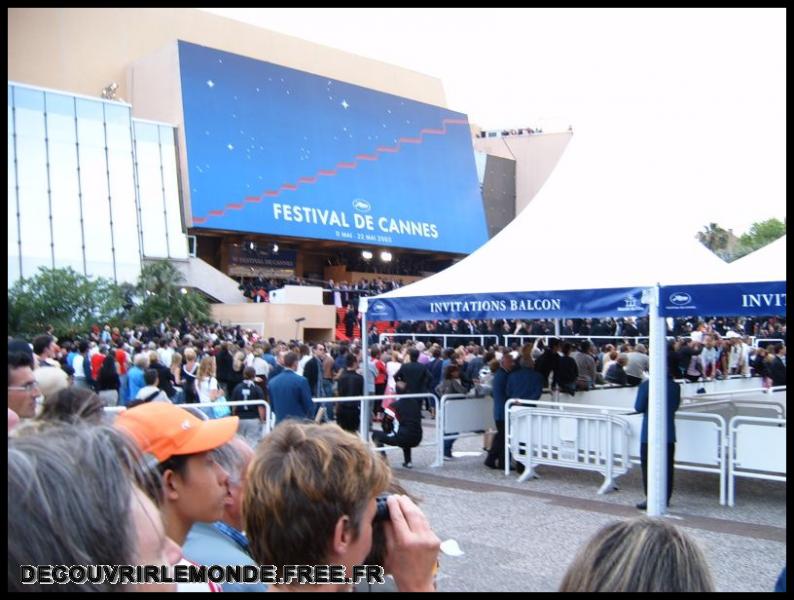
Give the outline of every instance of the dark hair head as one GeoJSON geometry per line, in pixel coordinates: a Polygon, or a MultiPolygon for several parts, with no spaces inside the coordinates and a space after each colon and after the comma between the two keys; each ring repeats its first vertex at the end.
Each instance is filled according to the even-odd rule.
{"type": "Polygon", "coordinates": [[[158,380],[158,373],[156,369],[150,369],[152,368],[144,370],[144,382],[149,386],[155,385],[158,380]]]}
{"type": "Polygon", "coordinates": [[[419,350],[415,348],[411,348],[408,352],[409,356],[411,362],[417,362],[420,354],[419,350]]]}
{"type": "Polygon", "coordinates": [[[253,367],[249,366],[244,368],[243,373],[243,378],[247,380],[251,380],[255,379],[256,375],[256,371],[253,367]]]}
{"type": "Polygon", "coordinates": [[[460,376],[460,367],[454,363],[450,363],[447,367],[444,374],[444,379],[452,379],[460,376]]]}
{"type": "Polygon", "coordinates": [[[8,352],[8,366],[9,370],[24,367],[34,368],[34,362],[31,354],[24,352],[8,352]]]}
{"type": "Polygon", "coordinates": [[[288,368],[292,368],[298,363],[299,359],[298,355],[294,352],[287,352],[284,357],[284,366],[288,368]]]}
{"type": "Polygon", "coordinates": [[[36,337],[33,341],[33,350],[34,354],[39,355],[50,346],[50,344],[55,340],[52,336],[44,334],[36,337]]]}
{"type": "Polygon", "coordinates": [[[345,363],[346,361],[346,366],[348,369],[357,365],[358,362],[356,356],[352,353],[348,353],[346,356],[345,363]]]}

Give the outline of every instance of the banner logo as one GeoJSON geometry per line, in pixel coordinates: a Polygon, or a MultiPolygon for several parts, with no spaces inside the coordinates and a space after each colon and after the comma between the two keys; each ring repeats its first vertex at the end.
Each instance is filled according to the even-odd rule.
{"type": "Polygon", "coordinates": [[[690,303],[692,299],[688,293],[680,292],[675,292],[669,296],[669,301],[673,304],[677,306],[684,306],[690,303]]]}
{"type": "Polygon", "coordinates": [[[360,198],[358,198],[353,200],[352,204],[354,209],[355,210],[360,213],[369,213],[371,210],[371,206],[369,202],[360,198]]]}
{"type": "Polygon", "coordinates": [[[370,311],[374,314],[378,314],[378,313],[382,314],[387,312],[387,306],[383,302],[379,301],[375,301],[370,307],[370,311]]]}
{"type": "Polygon", "coordinates": [[[636,298],[632,295],[627,295],[624,299],[625,306],[621,307],[617,307],[617,311],[641,311],[644,309],[640,305],[636,298]]]}

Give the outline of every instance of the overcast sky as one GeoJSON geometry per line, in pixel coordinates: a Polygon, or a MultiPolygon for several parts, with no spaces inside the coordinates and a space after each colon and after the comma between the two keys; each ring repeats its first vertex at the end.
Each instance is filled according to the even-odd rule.
{"type": "Polygon", "coordinates": [[[575,127],[564,172],[582,182],[580,188],[566,186],[566,194],[580,195],[583,201],[600,204],[617,195],[640,231],[649,225],[645,208],[652,202],[662,226],[691,234],[712,220],[741,234],[752,222],[785,215],[786,36],[785,9],[267,9],[205,9],[227,17],[438,77],[442,82],[450,109],[466,113],[470,121],[491,130],[539,124],[546,131],[575,127]]]}

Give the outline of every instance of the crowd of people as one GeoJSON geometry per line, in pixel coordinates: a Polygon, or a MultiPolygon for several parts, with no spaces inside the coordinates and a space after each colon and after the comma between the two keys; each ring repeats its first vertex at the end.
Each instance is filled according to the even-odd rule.
{"type": "Polygon", "coordinates": [[[334,304],[338,307],[342,307],[357,303],[358,297],[377,295],[403,286],[402,280],[375,278],[368,280],[364,278],[351,284],[346,281],[336,282],[332,279],[325,281],[297,277],[281,278],[241,277],[238,289],[253,303],[269,302],[271,292],[287,285],[320,287],[329,294],[325,300],[327,304],[334,304]]]}
{"type": "MultiPolygon", "coordinates": [[[[422,340],[372,345],[366,357],[359,343],[278,341],[241,328],[162,321],[149,327],[119,328],[96,326],[80,340],[57,340],[49,331],[30,341],[9,338],[9,497],[21,509],[9,514],[9,589],[35,589],[19,584],[19,564],[277,565],[299,564],[382,565],[390,576],[384,585],[401,591],[434,589],[440,541],[420,508],[397,482],[384,447],[400,447],[403,468],[412,468],[411,450],[422,442],[422,418],[435,418],[435,399],[451,392],[492,399],[497,431],[484,462],[487,467],[504,469],[504,404],[508,397],[537,401],[546,388],[573,395],[603,383],[637,386],[637,411],[647,413],[648,355],[643,343],[592,343],[582,331],[603,323],[569,321],[563,325],[583,338],[575,341],[539,336],[525,344],[479,346],[467,339],[450,348],[422,340]],[[372,403],[371,446],[357,435],[361,419],[360,402],[341,400],[366,394],[383,397],[372,403]],[[375,519],[379,496],[389,507],[386,521],[375,519]],[[126,406],[114,422],[106,407],[126,406]],[[267,408],[273,413],[274,429],[266,432],[267,408]],[[252,403],[225,406],[227,400],[252,403]]],[[[713,591],[713,583],[697,546],[675,527],[644,519],[606,527],[578,554],[561,585],[561,590],[713,591]],[[664,580],[649,564],[666,553],[664,580]],[[603,553],[619,552],[611,563],[603,553]]],[[[738,322],[719,324],[668,344],[668,417],[671,421],[681,394],[675,380],[746,374],[762,376],[771,385],[785,385],[785,323],[758,323],[758,327],[783,335],[780,344],[752,349],[738,322]]],[[[674,426],[668,426],[668,504],[673,486],[674,426]]],[[[530,332],[549,323],[477,322],[530,332]]],[[[224,592],[265,590],[263,584],[223,584],[224,592]]],[[[179,584],[178,589],[218,591],[213,584],[179,584]]],[[[646,479],[647,423],[643,423],[643,483],[646,479]]],[[[453,439],[444,442],[444,459],[452,460],[453,439]]],[[[271,588],[301,589],[300,582],[271,588]]],[[[113,589],[108,582],[95,589],[113,589]]]]}

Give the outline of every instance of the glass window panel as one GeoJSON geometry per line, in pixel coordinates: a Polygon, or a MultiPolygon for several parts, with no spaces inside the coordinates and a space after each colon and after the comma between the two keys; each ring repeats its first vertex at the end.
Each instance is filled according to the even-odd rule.
{"type": "Polygon", "coordinates": [[[28,277],[34,275],[39,266],[52,267],[51,239],[49,218],[50,214],[47,190],[46,151],[44,139],[44,93],[20,88],[16,88],[14,92],[17,165],[17,178],[19,189],[19,200],[21,252],[23,257],[22,276],[28,277]]]}
{"type": "Polygon", "coordinates": [[[83,196],[83,211],[85,243],[85,251],[87,275],[114,278],[110,220],[110,212],[108,198],[105,152],[103,148],[83,144],[81,139],[80,150],[80,174],[83,196]]]}
{"type": "Polygon", "coordinates": [[[50,202],[52,217],[52,232],[56,267],[70,267],[80,273],[84,272],[83,255],[83,242],[81,222],[81,210],[78,183],[77,152],[75,141],[74,99],[63,95],[47,93],[45,97],[48,139],[49,139],[49,173],[51,193],[50,202]]]}
{"type": "Polygon", "coordinates": [[[113,224],[113,234],[118,282],[127,281],[131,283],[136,282],[140,266],[139,242],[132,159],[131,153],[127,150],[111,150],[109,154],[110,172],[111,201],[113,224]]]}
{"type": "Polygon", "coordinates": [[[73,97],[48,92],[45,96],[47,119],[47,136],[50,141],[63,142],[74,144],[76,135],[75,130],[75,102],[73,97]]]}
{"type": "Polygon", "coordinates": [[[107,130],[108,147],[126,151],[131,154],[131,138],[130,121],[131,117],[129,107],[111,103],[105,103],[104,105],[107,130]]]}
{"type": "Polygon", "coordinates": [[[10,287],[19,277],[19,255],[16,186],[16,180],[14,160],[14,135],[12,88],[8,86],[8,201],[8,282],[10,287]]]}
{"type": "Polygon", "coordinates": [[[81,274],[84,270],[83,257],[83,238],[81,220],[81,207],[79,191],[76,148],[75,143],[56,142],[49,143],[50,161],[51,207],[54,250],[56,267],[71,267],[81,274]]]}
{"type": "Polygon", "coordinates": [[[78,121],[78,138],[81,146],[90,146],[102,148],[105,147],[102,103],[95,101],[77,98],[76,102],[76,106],[78,121]]]}
{"type": "Polygon", "coordinates": [[[166,126],[160,126],[160,136],[162,155],[163,173],[165,193],[166,219],[168,232],[169,254],[171,258],[187,259],[188,255],[187,240],[182,228],[181,206],[177,178],[178,177],[175,145],[174,140],[174,129],[166,126]]]}
{"type": "Polygon", "coordinates": [[[158,140],[158,126],[154,124],[134,122],[140,209],[140,222],[146,226],[142,227],[143,249],[144,256],[155,258],[168,258],[168,250],[166,239],[165,223],[160,158],[160,150],[158,140]]]}
{"type": "Polygon", "coordinates": [[[44,109],[44,96],[43,92],[18,87],[14,87],[14,102],[16,109],[16,129],[17,135],[23,135],[39,139],[43,142],[45,136],[43,115],[44,109]]]}

